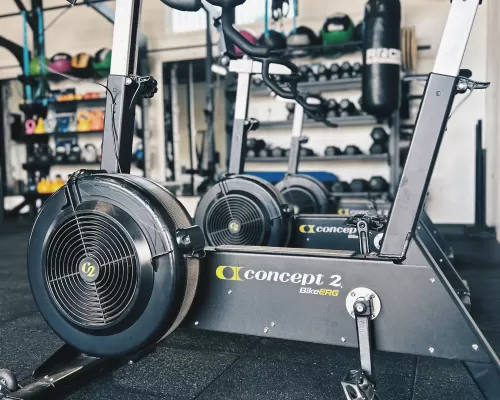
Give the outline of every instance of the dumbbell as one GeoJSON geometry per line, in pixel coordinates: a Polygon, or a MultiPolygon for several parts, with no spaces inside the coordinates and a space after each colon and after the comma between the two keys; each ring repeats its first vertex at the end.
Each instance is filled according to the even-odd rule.
{"type": "Polygon", "coordinates": [[[265,149],[266,145],[265,141],[259,139],[259,140],[251,138],[252,139],[247,139],[247,156],[250,157],[254,157],[259,156],[260,150],[265,149]]]}
{"type": "Polygon", "coordinates": [[[332,186],[332,191],[334,194],[337,193],[341,193],[350,192],[351,190],[350,184],[344,181],[336,181],[332,186]]]}
{"type": "Polygon", "coordinates": [[[276,147],[271,150],[271,156],[274,157],[284,157],[285,155],[285,150],[283,148],[279,147],[276,147]]]}
{"type": "Polygon", "coordinates": [[[318,80],[318,76],[317,75],[310,66],[306,65],[303,65],[299,67],[299,71],[301,75],[301,80],[309,82],[313,82],[318,80]]]}
{"type": "Polygon", "coordinates": [[[379,176],[374,176],[370,179],[369,183],[370,191],[377,192],[381,192],[388,191],[389,187],[388,183],[383,177],[379,176]]]}
{"type": "Polygon", "coordinates": [[[370,154],[383,154],[387,153],[388,135],[384,129],[380,127],[377,127],[372,130],[371,134],[371,138],[372,138],[374,142],[370,148],[370,154]]]}
{"type": "Polygon", "coordinates": [[[350,187],[351,191],[355,193],[366,192],[370,189],[370,185],[368,181],[364,179],[355,179],[351,181],[350,187]]]}
{"type": "Polygon", "coordinates": [[[387,133],[383,128],[379,127],[376,127],[372,130],[371,135],[371,136],[374,142],[379,143],[387,142],[388,138],[388,134],[387,133]]]}
{"type": "Polygon", "coordinates": [[[328,110],[327,117],[330,118],[335,118],[339,116],[339,112],[340,106],[338,102],[334,99],[329,99],[327,102],[327,106],[328,110]]]}
{"type": "Polygon", "coordinates": [[[252,77],[252,81],[253,85],[257,86],[261,86],[263,82],[262,77],[260,75],[256,75],[252,77]]]}
{"type": "Polygon", "coordinates": [[[324,153],[325,156],[334,156],[341,155],[342,153],[341,149],[335,146],[327,146],[324,153]]]}
{"type": "Polygon", "coordinates": [[[341,67],[336,63],[332,63],[329,69],[330,71],[330,78],[331,80],[340,79],[341,73],[341,67]]]}
{"type": "Polygon", "coordinates": [[[309,148],[300,147],[300,156],[303,157],[308,157],[313,156],[315,155],[313,150],[309,148]]]}
{"type": "Polygon", "coordinates": [[[387,147],[387,143],[373,143],[370,148],[370,150],[369,148],[370,154],[376,155],[381,154],[386,154],[388,150],[387,147]]]}
{"type": "Polygon", "coordinates": [[[341,79],[346,79],[351,77],[352,69],[352,67],[350,63],[346,61],[341,64],[340,71],[340,75],[341,79]]]}
{"type": "Polygon", "coordinates": [[[351,76],[354,77],[356,77],[361,76],[362,72],[362,64],[358,62],[356,62],[352,64],[351,72],[351,76]]]}
{"type": "Polygon", "coordinates": [[[343,154],[345,155],[352,156],[364,154],[363,153],[356,145],[348,145],[345,149],[343,154]]]}
{"type": "Polygon", "coordinates": [[[329,69],[326,65],[322,64],[318,66],[317,74],[319,82],[320,81],[326,81],[330,79],[331,74],[329,69]]]}
{"type": "Polygon", "coordinates": [[[355,106],[351,101],[347,99],[343,99],[340,103],[340,116],[342,117],[346,117],[353,116],[357,114],[357,110],[355,106]]]}

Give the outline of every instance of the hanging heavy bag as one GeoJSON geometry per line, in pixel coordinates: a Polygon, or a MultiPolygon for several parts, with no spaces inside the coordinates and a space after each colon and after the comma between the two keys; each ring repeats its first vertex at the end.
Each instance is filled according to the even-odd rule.
{"type": "Polygon", "coordinates": [[[399,0],[369,0],[365,8],[363,55],[364,66],[362,75],[363,87],[363,109],[370,114],[380,118],[388,117],[399,107],[400,99],[400,79],[401,57],[400,36],[401,14],[401,8],[399,0]]]}
{"type": "Polygon", "coordinates": [[[104,48],[98,51],[95,55],[91,62],[93,68],[96,73],[99,77],[106,77],[110,74],[111,64],[112,53],[110,49],[104,48]]]}

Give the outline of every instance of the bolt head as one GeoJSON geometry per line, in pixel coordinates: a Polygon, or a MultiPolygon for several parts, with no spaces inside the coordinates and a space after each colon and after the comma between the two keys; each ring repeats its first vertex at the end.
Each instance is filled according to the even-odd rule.
{"type": "Polygon", "coordinates": [[[430,282],[433,283],[435,282],[435,278],[430,278],[430,282]]]}
{"type": "Polygon", "coordinates": [[[477,351],[479,347],[477,344],[473,344],[472,347],[475,351],[477,351]]]}
{"type": "Polygon", "coordinates": [[[355,291],[354,293],[353,291],[351,294],[352,297],[355,297],[356,295],[355,291]]]}
{"type": "Polygon", "coordinates": [[[264,329],[264,333],[268,333],[268,329],[269,331],[268,327],[265,327],[264,329]]]}
{"type": "Polygon", "coordinates": [[[429,350],[430,353],[432,353],[436,350],[434,348],[430,347],[429,350]]]}
{"type": "Polygon", "coordinates": [[[230,296],[232,294],[232,290],[229,290],[228,293],[230,296]]]}
{"type": "Polygon", "coordinates": [[[442,92],[441,91],[437,91],[436,94],[437,96],[441,96],[442,92]]]}
{"type": "Polygon", "coordinates": [[[341,340],[342,342],[346,342],[346,338],[342,337],[341,340]]]}
{"type": "Polygon", "coordinates": [[[366,307],[361,306],[363,305],[358,305],[356,308],[357,311],[359,312],[363,312],[365,308],[366,307]]]}
{"type": "Polygon", "coordinates": [[[275,322],[271,322],[271,326],[274,327],[275,326],[275,322]]]}
{"type": "Polygon", "coordinates": [[[194,325],[196,326],[200,323],[198,321],[195,321],[194,325]]]}

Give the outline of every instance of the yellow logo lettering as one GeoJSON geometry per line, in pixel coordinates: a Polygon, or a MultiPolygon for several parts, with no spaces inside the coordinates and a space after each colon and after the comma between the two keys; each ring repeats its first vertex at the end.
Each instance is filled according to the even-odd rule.
{"type": "Polygon", "coordinates": [[[240,281],[242,280],[239,275],[239,271],[244,267],[232,266],[219,266],[216,270],[216,277],[222,280],[227,280],[240,281]],[[232,271],[230,275],[231,276],[226,276],[225,272],[226,268],[232,271]]]}
{"type": "Polygon", "coordinates": [[[315,233],[314,229],[315,227],[315,225],[303,225],[299,226],[299,231],[302,233],[315,233]]]}
{"type": "Polygon", "coordinates": [[[95,277],[95,273],[96,267],[90,263],[88,262],[87,262],[83,264],[81,268],[82,272],[85,274],[90,278],[95,277]]]}

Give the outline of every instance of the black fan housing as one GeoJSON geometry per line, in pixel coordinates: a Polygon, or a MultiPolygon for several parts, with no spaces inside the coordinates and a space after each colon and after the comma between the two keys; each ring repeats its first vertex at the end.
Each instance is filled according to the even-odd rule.
{"type": "Polygon", "coordinates": [[[268,182],[257,177],[242,175],[233,175],[223,179],[205,194],[198,205],[195,215],[195,223],[202,228],[208,245],[213,246],[230,245],[273,246],[279,247],[284,246],[288,243],[290,232],[290,220],[291,210],[275,187],[268,182]]]}
{"type": "Polygon", "coordinates": [[[157,342],[178,325],[186,314],[193,300],[198,278],[198,261],[193,258],[186,258],[176,241],[176,232],[191,228],[194,224],[187,212],[171,193],[165,189],[143,178],[114,174],[80,174],[46,201],[35,223],[30,240],[28,256],[28,274],[34,298],[42,315],[55,332],[67,343],[87,354],[102,357],[114,357],[135,352],[157,342]]]}
{"type": "Polygon", "coordinates": [[[288,175],[281,181],[276,184],[276,187],[284,197],[287,203],[291,205],[294,210],[294,214],[325,214],[330,212],[331,205],[328,192],[324,185],[319,181],[312,177],[304,175],[288,175]]]}

